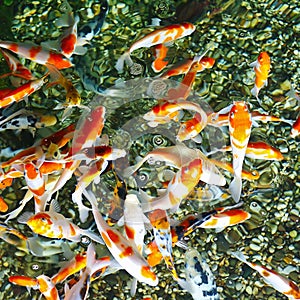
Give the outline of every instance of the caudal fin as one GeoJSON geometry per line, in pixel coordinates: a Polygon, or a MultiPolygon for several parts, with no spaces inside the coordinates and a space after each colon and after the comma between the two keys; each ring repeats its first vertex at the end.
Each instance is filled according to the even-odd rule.
{"type": "Polygon", "coordinates": [[[233,199],[234,199],[236,203],[239,202],[240,196],[241,196],[242,186],[242,181],[241,177],[239,177],[235,176],[233,180],[230,184],[229,186],[229,190],[233,199]]]}

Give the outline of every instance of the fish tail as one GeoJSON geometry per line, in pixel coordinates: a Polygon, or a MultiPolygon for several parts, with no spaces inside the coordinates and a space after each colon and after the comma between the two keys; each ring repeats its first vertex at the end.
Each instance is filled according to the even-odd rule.
{"type": "Polygon", "coordinates": [[[258,96],[259,90],[257,86],[256,87],[256,83],[252,89],[251,88],[251,93],[253,96],[257,98],[258,96]]]}
{"type": "Polygon", "coordinates": [[[124,64],[125,61],[128,66],[131,66],[133,63],[132,59],[130,57],[130,52],[125,52],[118,60],[115,66],[115,68],[116,68],[118,72],[123,72],[124,64]]]}
{"type": "Polygon", "coordinates": [[[245,264],[249,264],[249,263],[246,259],[246,258],[242,252],[240,251],[233,251],[235,252],[230,252],[230,254],[242,262],[247,263],[245,264]]]}
{"type": "Polygon", "coordinates": [[[241,177],[235,176],[234,177],[234,178],[230,184],[229,186],[229,190],[233,199],[234,199],[236,203],[239,202],[240,197],[242,189],[242,181],[241,177]]]}

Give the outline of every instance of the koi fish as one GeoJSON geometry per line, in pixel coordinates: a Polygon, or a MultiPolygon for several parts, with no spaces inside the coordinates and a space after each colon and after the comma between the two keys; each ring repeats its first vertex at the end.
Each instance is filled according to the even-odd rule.
{"type": "Polygon", "coordinates": [[[179,169],[168,185],[166,192],[160,196],[156,197],[151,197],[141,190],[139,191],[140,198],[142,202],[142,208],[144,212],[151,211],[157,209],[165,209],[163,210],[172,209],[177,209],[184,198],[187,197],[194,188],[198,183],[200,179],[203,172],[202,165],[202,159],[196,158],[190,162],[179,169]]]}
{"type": "Polygon", "coordinates": [[[134,63],[130,57],[130,54],[134,51],[141,48],[146,47],[148,48],[160,44],[164,44],[189,35],[193,33],[196,28],[193,24],[186,22],[182,22],[184,23],[170,25],[156,30],[148,34],[141,39],[132,44],[128,51],[123,54],[118,60],[115,67],[119,72],[123,72],[124,62],[125,62],[130,66],[134,63]]]}
{"type": "Polygon", "coordinates": [[[153,227],[154,238],[160,252],[166,263],[167,267],[171,272],[175,280],[177,280],[178,276],[176,271],[172,254],[172,240],[171,227],[165,210],[157,209],[148,214],[149,219],[153,227]]]}
{"type": "Polygon", "coordinates": [[[200,114],[204,120],[206,118],[206,114],[199,104],[188,101],[166,102],[164,101],[155,106],[147,113],[143,117],[147,122],[150,127],[155,127],[159,124],[164,124],[170,122],[171,120],[178,121],[180,117],[180,111],[185,109],[186,110],[193,111],[200,114]]]}
{"type": "Polygon", "coordinates": [[[292,126],[291,133],[290,132],[291,137],[295,138],[296,137],[300,134],[300,114],[297,119],[292,126]]]}
{"type": "Polygon", "coordinates": [[[44,177],[39,170],[39,169],[36,165],[31,162],[24,164],[24,177],[29,190],[31,191],[34,197],[35,203],[35,211],[37,212],[44,211],[46,203],[43,199],[43,196],[45,192],[45,179],[44,177]]]}
{"type": "Polygon", "coordinates": [[[267,52],[261,52],[258,57],[258,59],[254,62],[249,65],[254,68],[255,74],[256,75],[255,80],[255,84],[251,91],[252,95],[256,97],[259,101],[258,95],[260,90],[263,86],[267,86],[268,82],[267,80],[270,69],[270,58],[267,52]]]}
{"type": "MultiPolygon", "coordinates": [[[[188,73],[188,72],[191,68],[192,64],[195,62],[195,58],[189,58],[173,66],[159,77],[164,78],[168,78],[170,77],[188,73]]],[[[206,57],[202,55],[197,64],[197,70],[199,72],[203,71],[203,70],[208,68],[212,68],[215,62],[215,59],[208,57],[206,57]]]]}
{"type": "Polygon", "coordinates": [[[74,284],[70,290],[67,285],[66,283],[65,288],[65,295],[64,299],[67,300],[76,299],[85,300],[87,297],[92,275],[97,271],[106,267],[111,263],[110,257],[106,257],[106,259],[104,259],[97,261],[95,257],[96,252],[93,243],[90,243],[87,250],[86,257],[86,266],[84,271],[81,275],[79,280],[75,285],[74,284]]]}
{"type": "Polygon", "coordinates": [[[167,97],[164,98],[167,100],[176,100],[183,99],[185,100],[189,95],[198,72],[202,71],[207,68],[211,68],[214,64],[215,60],[212,58],[205,58],[202,56],[209,50],[206,50],[206,51],[203,55],[199,56],[194,57],[194,58],[190,67],[188,71],[185,75],[181,83],[177,88],[173,88],[169,89],[167,97]]]}
{"type": "Polygon", "coordinates": [[[12,114],[7,117],[0,117],[0,131],[11,130],[19,130],[31,128],[33,131],[37,128],[47,127],[52,126],[56,124],[57,120],[56,116],[39,113],[28,111],[24,109],[21,109],[16,112],[12,114]],[[17,119],[16,116],[20,116],[17,119]]]}
{"type": "Polygon", "coordinates": [[[220,299],[213,274],[209,266],[204,259],[197,250],[193,249],[188,249],[185,253],[185,280],[181,279],[177,281],[180,286],[185,290],[189,292],[195,300],[200,300],[198,299],[207,300],[218,300],[220,299]]]}
{"type": "Polygon", "coordinates": [[[233,157],[234,180],[230,183],[229,190],[235,202],[238,202],[240,198],[242,187],[242,180],[241,176],[242,172],[242,167],[248,143],[250,136],[252,123],[251,119],[251,115],[248,110],[247,104],[243,101],[235,101],[230,111],[229,118],[229,131],[233,157]]]}
{"type": "Polygon", "coordinates": [[[24,97],[31,95],[33,93],[38,90],[43,86],[46,81],[46,77],[49,75],[47,74],[42,77],[42,78],[34,80],[35,81],[28,82],[19,87],[4,95],[0,100],[0,108],[3,108],[15,102],[19,102],[24,99],[24,97]]]}
{"type": "Polygon", "coordinates": [[[81,97],[79,93],[74,86],[70,80],[64,77],[58,69],[53,65],[47,63],[46,66],[49,71],[50,76],[53,81],[49,85],[48,83],[48,87],[53,85],[55,84],[59,84],[65,88],[66,92],[66,103],[67,105],[76,106],[80,106],[81,101],[81,97]]]}
{"type": "Polygon", "coordinates": [[[124,231],[127,238],[132,244],[136,246],[137,250],[143,255],[144,241],[144,237],[146,233],[145,224],[150,222],[145,216],[142,210],[139,200],[135,194],[128,194],[125,199],[124,204],[124,216],[118,221],[118,225],[121,226],[124,224],[124,231]]]}
{"type": "Polygon", "coordinates": [[[45,49],[41,46],[31,43],[21,43],[6,41],[0,41],[0,48],[4,48],[9,50],[13,52],[18,55],[35,62],[39,64],[45,65],[47,63],[55,65],[59,69],[63,69],[68,68],[73,66],[71,62],[63,55],[52,50],[45,49]]]}
{"type": "Polygon", "coordinates": [[[78,34],[79,38],[81,38],[87,41],[92,41],[93,37],[99,35],[100,32],[102,28],[107,14],[109,10],[109,6],[107,1],[102,1],[98,14],[89,22],[85,24],[78,30],[78,34]]]}
{"type": "Polygon", "coordinates": [[[195,113],[194,117],[193,118],[181,123],[180,126],[179,130],[177,134],[176,139],[181,142],[184,141],[192,139],[196,142],[201,143],[201,138],[199,134],[204,128],[207,124],[207,116],[208,115],[204,114],[195,113]]]}
{"type": "Polygon", "coordinates": [[[98,230],[102,237],[105,243],[112,255],[115,259],[128,273],[139,281],[146,283],[152,286],[156,286],[158,283],[158,279],[155,273],[151,269],[147,262],[144,258],[135,247],[131,246],[127,239],[116,230],[108,226],[99,212],[96,205],[97,201],[93,193],[84,192],[84,194],[90,202],[92,206],[92,210],[94,217],[98,230]]]}
{"type": "Polygon", "coordinates": [[[62,16],[56,23],[56,25],[67,27],[62,34],[57,40],[52,40],[41,43],[42,46],[46,48],[55,50],[64,55],[65,57],[70,58],[73,54],[84,55],[88,49],[81,47],[88,42],[86,40],[77,36],[77,25],[79,21],[79,16],[74,16],[73,12],[68,12],[62,16]]]}
{"type": "Polygon", "coordinates": [[[300,290],[298,286],[292,281],[287,278],[268,268],[264,266],[259,265],[255,263],[251,262],[248,261],[242,252],[238,251],[234,252],[230,252],[230,254],[250,267],[259,273],[267,284],[271,286],[279,292],[285,295],[290,299],[300,299],[300,290]]]}
{"type": "Polygon", "coordinates": [[[25,276],[15,275],[17,276],[10,276],[9,278],[9,282],[22,286],[29,287],[35,289],[35,290],[39,289],[42,294],[45,298],[47,300],[60,300],[60,298],[57,290],[55,286],[49,277],[45,275],[41,275],[35,278],[33,278],[25,276]]]}
{"type": "MultiPolygon", "coordinates": [[[[82,236],[86,236],[95,241],[99,243],[103,244],[103,240],[97,235],[91,231],[82,229],[68,220],[61,214],[55,211],[57,204],[55,200],[52,200],[49,212],[40,212],[32,216],[27,220],[25,222],[31,229],[34,233],[50,238],[65,239],[76,242],[80,242],[82,236]]],[[[19,222],[23,222],[22,218],[19,218],[19,222]]]]}
{"type": "MultiPolygon", "coordinates": [[[[274,160],[279,161],[284,159],[283,155],[282,154],[279,150],[272,146],[264,142],[260,141],[256,142],[248,142],[248,144],[246,150],[245,156],[253,159],[274,160]]],[[[231,146],[227,146],[217,150],[218,151],[230,151],[232,150],[231,146]]],[[[210,155],[216,152],[214,151],[207,153],[207,155],[210,155]]]]}
{"type": "Polygon", "coordinates": [[[27,68],[16,58],[7,51],[3,49],[0,49],[1,53],[5,59],[9,68],[11,72],[1,75],[0,78],[2,78],[8,76],[14,76],[19,77],[26,80],[34,80],[36,79],[28,68],[27,68]]]}

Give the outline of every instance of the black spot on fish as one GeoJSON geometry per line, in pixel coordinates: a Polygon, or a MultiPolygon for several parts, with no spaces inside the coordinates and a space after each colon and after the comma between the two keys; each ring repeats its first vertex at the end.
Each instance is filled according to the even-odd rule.
{"type": "Polygon", "coordinates": [[[11,120],[11,125],[15,126],[19,126],[20,125],[19,120],[13,120],[12,122],[11,120]]]}
{"type": "Polygon", "coordinates": [[[34,126],[37,120],[36,119],[34,116],[28,116],[27,119],[28,123],[30,126],[34,126]]]}

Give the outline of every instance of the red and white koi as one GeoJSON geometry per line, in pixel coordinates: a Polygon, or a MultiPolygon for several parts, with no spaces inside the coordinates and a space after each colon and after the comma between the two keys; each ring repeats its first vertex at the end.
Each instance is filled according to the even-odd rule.
{"type": "Polygon", "coordinates": [[[172,254],[172,239],[171,228],[166,211],[160,209],[156,209],[148,214],[149,219],[153,227],[154,238],[160,252],[166,263],[167,267],[171,272],[175,280],[177,280],[178,276],[176,271],[172,254]]]}
{"type": "MultiPolygon", "coordinates": [[[[103,240],[97,235],[91,231],[82,229],[68,220],[61,214],[55,211],[55,200],[52,200],[49,212],[40,212],[32,216],[28,220],[24,220],[34,233],[50,238],[65,239],[76,242],[80,242],[82,236],[86,236],[95,241],[99,243],[103,244],[103,240]]],[[[21,222],[23,220],[18,220],[21,222]]]]}
{"type": "Polygon", "coordinates": [[[74,15],[71,11],[63,15],[55,24],[66,27],[66,28],[60,37],[56,40],[47,41],[40,44],[44,47],[52,49],[64,55],[65,57],[70,58],[74,54],[84,55],[88,49],[81,47],[88,42],[84,39],[77,36],[77,25],[79,21],[79,17],[74,15]]]}
{"type": "Polygon", "coordinates": [[[267,52],[261,52],[258,57],[258,59],[254,62],[249,65],[254,68],[255,74],[256,75],[255,80],[255,84],[251,91],[252,95],[256,97],[259,100],[258,96],[259,92],[262,87],[267,86],[268,82],[267,79],[269,74],[270,68],[270,57],[267,52]]]}
{"type": "Polygon", "coordinates": [[[200,254],[197,250],[193,249],[188,249],[185,253],[185,275],[186,279],[178,279],[178,284],[184,289],[190,293],[194,300],[200,300],[198,299],[207,300],[219,300],[220,297],[217,291],[216,283],[212,272],[209,266],[204,258],[200,254]]]}
{"type": "Polygon", "coordinates": [[[243,101],[235,101],[230,111],[229,118],[229,132],[232,150],[233,160],[234,180],[230,183],[229,190],[235,202],[238,202],[240,198],[242,187],[242,178],[241,176],[243,163],[248,143],[250,136],[252,123],[251,116],[246,103],[243,101]]]}
{"type": "Polygon", "coordinates": [[[0,78],[2,78],[8,76],[14,76],[19,77],[26,80],[34,80],[36,79],[28,68],[27,68],[16,58],[7,51],[3,49],[0,49],[1,53],[5,59],[11,72],[1,75],[0,78]]]}
{"type": "Polygon", "coordinates": [[[250,267],[259,273],[267,284],[271,286],[279,292],[283,294],[289,298],[290,299],[300,299],[300,290],[298,286],[291,280],[279,274],[275,271],[268,268],[264,266],[259,265],[255,263],[251,262],[248,261],[242,252],[238,251],[234,252],[230,252],[230,254],[250,267]]]}
{"type": "Polygon", "coordinates": [[[98,230],[102,237],[105,243],[112,255],[115,259],[128,273],[139,281],[146,283],[152,286],[156,286],[158,283],[158,279],[155,273],[151,269],[147,262],[137,249],[131,245],[125,237],[116,230],[108,226],[99,212],[96,205],[97,201],[94,194],[86,192],[84,194],[90,202],[92,206],[92,210],[94,217],[98,230]]]}
{"type": "Polygon", "coordinates": [[[18,55],[35,62],[39,64],[45,65],[47,63],[54,65],[59,69],[63,69],[68,68],[74,66],[65,56],[60,53],[50,50],[46,49],[41,46],[31,43],[21,43],[6,41],[0,41],[0,48],[4,48],[10,50],[18,55]]]}
{"type": "Polygon", "coordinates": [[[19,102],[25,98],[25,97],[30,95],[41,88],[44,84],[46,81],[46,77],[49,75],[47,74],[42,77],[42,78],[38,79],[28,82],[17,88],[7,93],[2,97],[0,99],[0,108],[3,108],[15,102],[19,102]]]}
{"type": "Polygon", "coordinates": [[[132,44],[128,51],[123,54],[118,60],[115,67],[119,72],[123,71],[124,63],[125,61],[130,67],[133,63],[132,59],[130,58],[130,54],[134,51],[141,48],[146,47],[148,48],[156,45],[163,44],[173,41],[177,39],[182,38],[191,34],[195,31],[196,27],[192,24],[187,22],[184,22],[180,24],[173,24],[156,30],[148,34],[141,39],[132,44]]]}
{"type": "Polygon", "coordinates": [[[45,298],[47,300],[60,300],[60,298],[57,290],[55,286],[49,277],[45,275],[41,275],[35,278],[28,277],[26,276],[16,275],[14,276],[10,276],[9,278],[9,282],[22,286],[35,289],[35,290],[39,289],[39,290],[45,298]]]}

